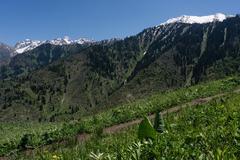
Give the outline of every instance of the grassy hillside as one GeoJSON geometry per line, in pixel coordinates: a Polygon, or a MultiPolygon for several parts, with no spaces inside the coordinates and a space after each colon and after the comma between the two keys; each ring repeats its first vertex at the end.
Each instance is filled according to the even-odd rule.
{"type": "Polygon", "coordinates": [[[204,97],[230,92],[234,90],[239,87],[240,83],[239,77],[233,77],[222,80],[205,83],[198,85],[173,91],[169,91],[164,93],[159,93],[141,100],[116,107],[112,109],[109,109],[98,114],[93,116],[83,117],[79,117],[80,121],[73,121],[66,123],[28,123],[26,122],[21,124],[9,123],[0,123],[0,126],[2,131],[0,137],[0,152],[2,155],[14,150],[17,151],[25,148],[32,147],[36,147],[41,145],[50,144],[55,141],[58,141],[62,139],[67,139],[74,136],[78,133],[84,133],[82,132],[91,133],[101,131],[101,129],[105,127],[110,126],[132,120],[157,111],[166,109],[171,107],[175,105],[179,105],[197,98],[204,97]]]}
{"type": "Polygon", "coordinates": [[[106,160],[112,159],[135,160],[139,159],[146,160],[150,158],[163,159],[240,159],[240,129],[239,119],[240,103],[240,94],[229,93],[223,97],[215,99],[206,104],[186,108],[179,112],[170,114],[164,116],[165,126],[165,131],[157,136],[156,140],[142,142],[138,139],[137,134],[138,127],[136,126],[125,131],[124,132],[112,135],[94,135],[89,141],[79,144],[74,141],[67,145],[61,145],[36,152],[37,155],[26,157],[24,158],[49,159],[62,159],[70,160],[74,159],[99,160],[101,159],[106,160]]]}

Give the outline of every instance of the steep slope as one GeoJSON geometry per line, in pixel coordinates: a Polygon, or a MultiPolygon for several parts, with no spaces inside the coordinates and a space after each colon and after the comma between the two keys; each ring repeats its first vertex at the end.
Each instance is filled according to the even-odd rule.
{"type": "Polygon", "coordinates": [[[7,45],[2,43],[0,43],[0,66],[8,63],[10,60],[11,55],[14,50],[14,49],[7,45]]]}
{"type": "MultiPolygon", "coordinates": [[[[51,40],[46,40],[42,41],[38,40],[33,40],[27,39],[23,41],[17,42],[15,46],[13,47],[11,47],[5,44],[1,43],[0,44],[0,66],[2,65],[6,65],[11,61],[12,57],[25,53],[30,53],[31,55],[32,50],[33,50],[42,45],[62,46],[68,46],[66,45],[74,46],[81,45],[88,46],[94,43],[97,43],[92,40],[89,40],[85,38],[81,38],[76,40],[73,40],[66,36],[63,38],[58,38],[51,40]]],[[[48,50],[43,47],[44,48],[41,48],[42,51],[46,50],[48,50]]],[[[12,64],[15,63],[13,59],[12,64]]],[[[26,57],[24,54],[23,57],[26,57]]],[[[59,52],[63,52],[65,51],[61,51],[59,52]]],[[[1,74],[0,77],[2,77],[1,74]]],[[[49,54],[51,53],[46,53],[49,54]]],[[[23,59],[25,58],[20,58],[23,59]]]]}
{"type": "Polygon", "coordinates": [[[0,90],[2,94],[0,98],[0,114],[1,120],[36,120],[43,121],[48,120],[52,121],[77,117],[99,111],[101,109],[127,102],[152,93],[194,84],[211,79],[215,79],[239,73],[240,51],[240,19],[237,15],[236,17],[230,17],[225,20],[212,20],[203,24],[199,23],[187,23],[180,21],[164,24],[151,28],[146,29],[135,36],[129,37],[122,40],[107,41],[88,46],[79,45],[67,46],[53,46],[49,44],[42,45],[31,51],[31,54],[17,55],[1,73],[2,80],[0,84],[0,90]]]}
{"type": "Polygon", "coordinates": [[[153,92],[170,88],[181,87],[186,86],[208,80],[221,78],[233,74],[238,74],[240,66],[240,56],[239,58],[240,50],[239,46],[240,30],[239,28],[240,24],[240,18],[238,17],[226,19],[226,21],[203,24],[197,24],[175,23],[153,28],[157,33],[166,27],[170,29],[167,37],[160,36],[148,49],[145,55],[137,65],[134,71],[128,80],[128,83],[113,95],[114,102],[117,102],[118,97],[126,97],[120,100],[125,101],[131,99],[153,92]]]}
{"type": "MultiPolygon", "coordinates": [[[[96,106],[103,106],[112,92],[121,87],[131,73],[138,61],[143,55],[145,49],[139,46],[147,46],[140,36],[147,37],[142,34],[141,35],[128,38],[124,40],[111,41],[104,42],[78,50],[75,54],[71,51],[71,55],[67,56],[42,67],[42,68],[32,72],[29,74],[19,74],[19,66],[14,63],[17,67],[10,66],[10,71],[5,72],[15,72],[16,74],[13,80],[10,75],[10,80],[4,79],[0,86],[2,97],[1,95],[2,108],[0,117],[3,119],[27,119],[48,120],[55,121],[55,117],[59,117],[68,115],[70,116],[75,113],[80,114],[84,114],[92,112],[96,109],[96,106]],[[27,111],[29,116],[25,116],[27,111]],[[11,110],[16,107],[15,111],[11,110]]],[[[20,63],[25,60],[24,56],[31,56],[35,54],[25,54],[14,57],[15,58],[24,58],[18,62],[20,63]]],[[[39,49],[45,45],[43,45],[33,50],[34,53],[39,49]]],[[[33,62],[30,57],[28,62],[32,63],[33,62]]],[[[27,68],[25,65],[22,70],[27,68]]],[[[55,52],[59,54],[63,52],[55,52]]]]}
{"type": "Polygon", "coordinates": [[[15,55],[15,56],[11,58],[8,65],[4,66],[4,71],[3,69],[0,75],[0,79],[5,79],[9,77],[13,77],[27,74],[34,70],[39,69],[59,59],[69,56],[69,55],[77,53],[86,48],[91,44],[84,44],[80,45],[80,44],[59,45],[53,45],[49,43],[45,43],[33,49],[28,51],[27,51],[22,54],[15,55]]]}

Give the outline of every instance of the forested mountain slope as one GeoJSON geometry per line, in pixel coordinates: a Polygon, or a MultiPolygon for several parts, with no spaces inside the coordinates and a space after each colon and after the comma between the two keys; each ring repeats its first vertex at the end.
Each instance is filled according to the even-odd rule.
{"type": "Polygon", "coordinates": [[[221,78],[230,75],[239,73],[240,51],[240,18],[237,16],[225,19],[223,22],[215,21],[209,23],[199,24],[195,23],[191,24],[185,23],[170,23],[146,29],[137,35],[126,38],[122,40],[118,40],[95,43],[90,45],[56,46],[49,44],[42,45],[31,51],[17,56],[12,59],[9,65],[1,67],[0,98],[0,114],[1,120],[26,120],[53,121],[61,119],[67,119],[82,115],[86,115],[104,108],[127,102],[144,96],[156,91],[163,91],[170,89],[187,86],[208,80],[221,78]]]}

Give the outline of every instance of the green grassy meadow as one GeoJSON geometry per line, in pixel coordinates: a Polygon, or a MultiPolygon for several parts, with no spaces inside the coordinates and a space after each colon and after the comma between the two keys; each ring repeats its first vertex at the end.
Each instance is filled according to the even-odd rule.
{"type": "MultiPolygon", "coordinates": [[[[224,124],[226,118],[232,114],[237,112],[237,104],[240,100],[239,96],[231,93],[240,87],[240,77],[230,77],[225,79],[204,83],[194,86],[152,95],[128,104],[121,105],[108,110],[99,112],[95,115],[91,115],[86,117],[82,117],[80,121],[76,121],[53,123],[0,123],[1,132],[0,135],[0,155],[4,156],[17,157],[23,153],[20,151],[29,148],[38,150],[42,146],[54,143],[53,146],[62,140],[69,141],[68,145],[64,147],[55,147],[56,151],[50,149],[39,153],[34,157],[30,157],[36,159],[51,159],[52,157],[63,159],[90,159],[94,159],[94,155],[102,154],[103,158],[109,156],[116,160],[115,156],[122,155],[123,159],[129,158],[128,151],[129,147],[134,150],[139,145],[145,148],[152,148],[157,150],[147,150],[147,152],[154,152],[158,159],[164,159],[163,157],[171,158],[166,155],[170,155],[174,158],[181,159],[178,155],[188,158],[200,156],[204,159],[210,157],[210,150],[213,156],[231,150],[230,158],[238,157],[231,145],[226,148],[223,144],[219,143],[219,148],[212,149],[214,143],[207,142],[210,141],[217,141],[219,137],[215,134],[223,132],[223,130],[228,130],[230,126],[224,124]],[[137,126],[116,135],[102,135],[101,132],[103,128],[133,120],[155,112],[170,108],[173,106],[180,105],[195,99],[217,95],[225,92],[224,98],[218,98],[218,100],[214,101],[200,107],[186,109],[178,114],[174,114],[164,118],[166,122],[166,130],[163,134],[159,135],[157,140],[153,142],[147,142],[143,144],[138,141],[136,133],[137,131],[137,126]],[[73,137],[80,133],[93,133],[94,137],[80,145],[73,137]],[[209,150],[209,153],[203,153],[201,146],[198,146],[198,136],[205,136],[206,144],[209,150]],[[225,127],[225,129],[215,132],[217,126],[225,127]],[[196,142],[196,153],[191,151],[196,142]],[[223,110],[220,115],[219,105],[223,110]],[[211,122],[216,122],[216,124],[211,124],[211,122]],[[120,149],[121,153],[116,152],[120,149]],[[228,107],[227,111],[224,106],[228,107]],[[151,147],[147,145],[153,145],[151,147]],[[220,123],[222,120],[223,124],[220,123]]],[[[225,141],[225,136],[221,138],[225,141]]]]}

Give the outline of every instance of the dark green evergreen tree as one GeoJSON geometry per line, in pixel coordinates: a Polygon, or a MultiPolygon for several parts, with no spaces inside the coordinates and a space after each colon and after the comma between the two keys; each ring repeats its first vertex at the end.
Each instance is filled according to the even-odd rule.
{"type": "Polygon", "coordinates": [[[164,126],[164,121],[161,113],[160,112],[156,112],[154,123],[154,128],[157,132],[162,133],[164,132],[164,128],[165,124],[164,126]]]}

